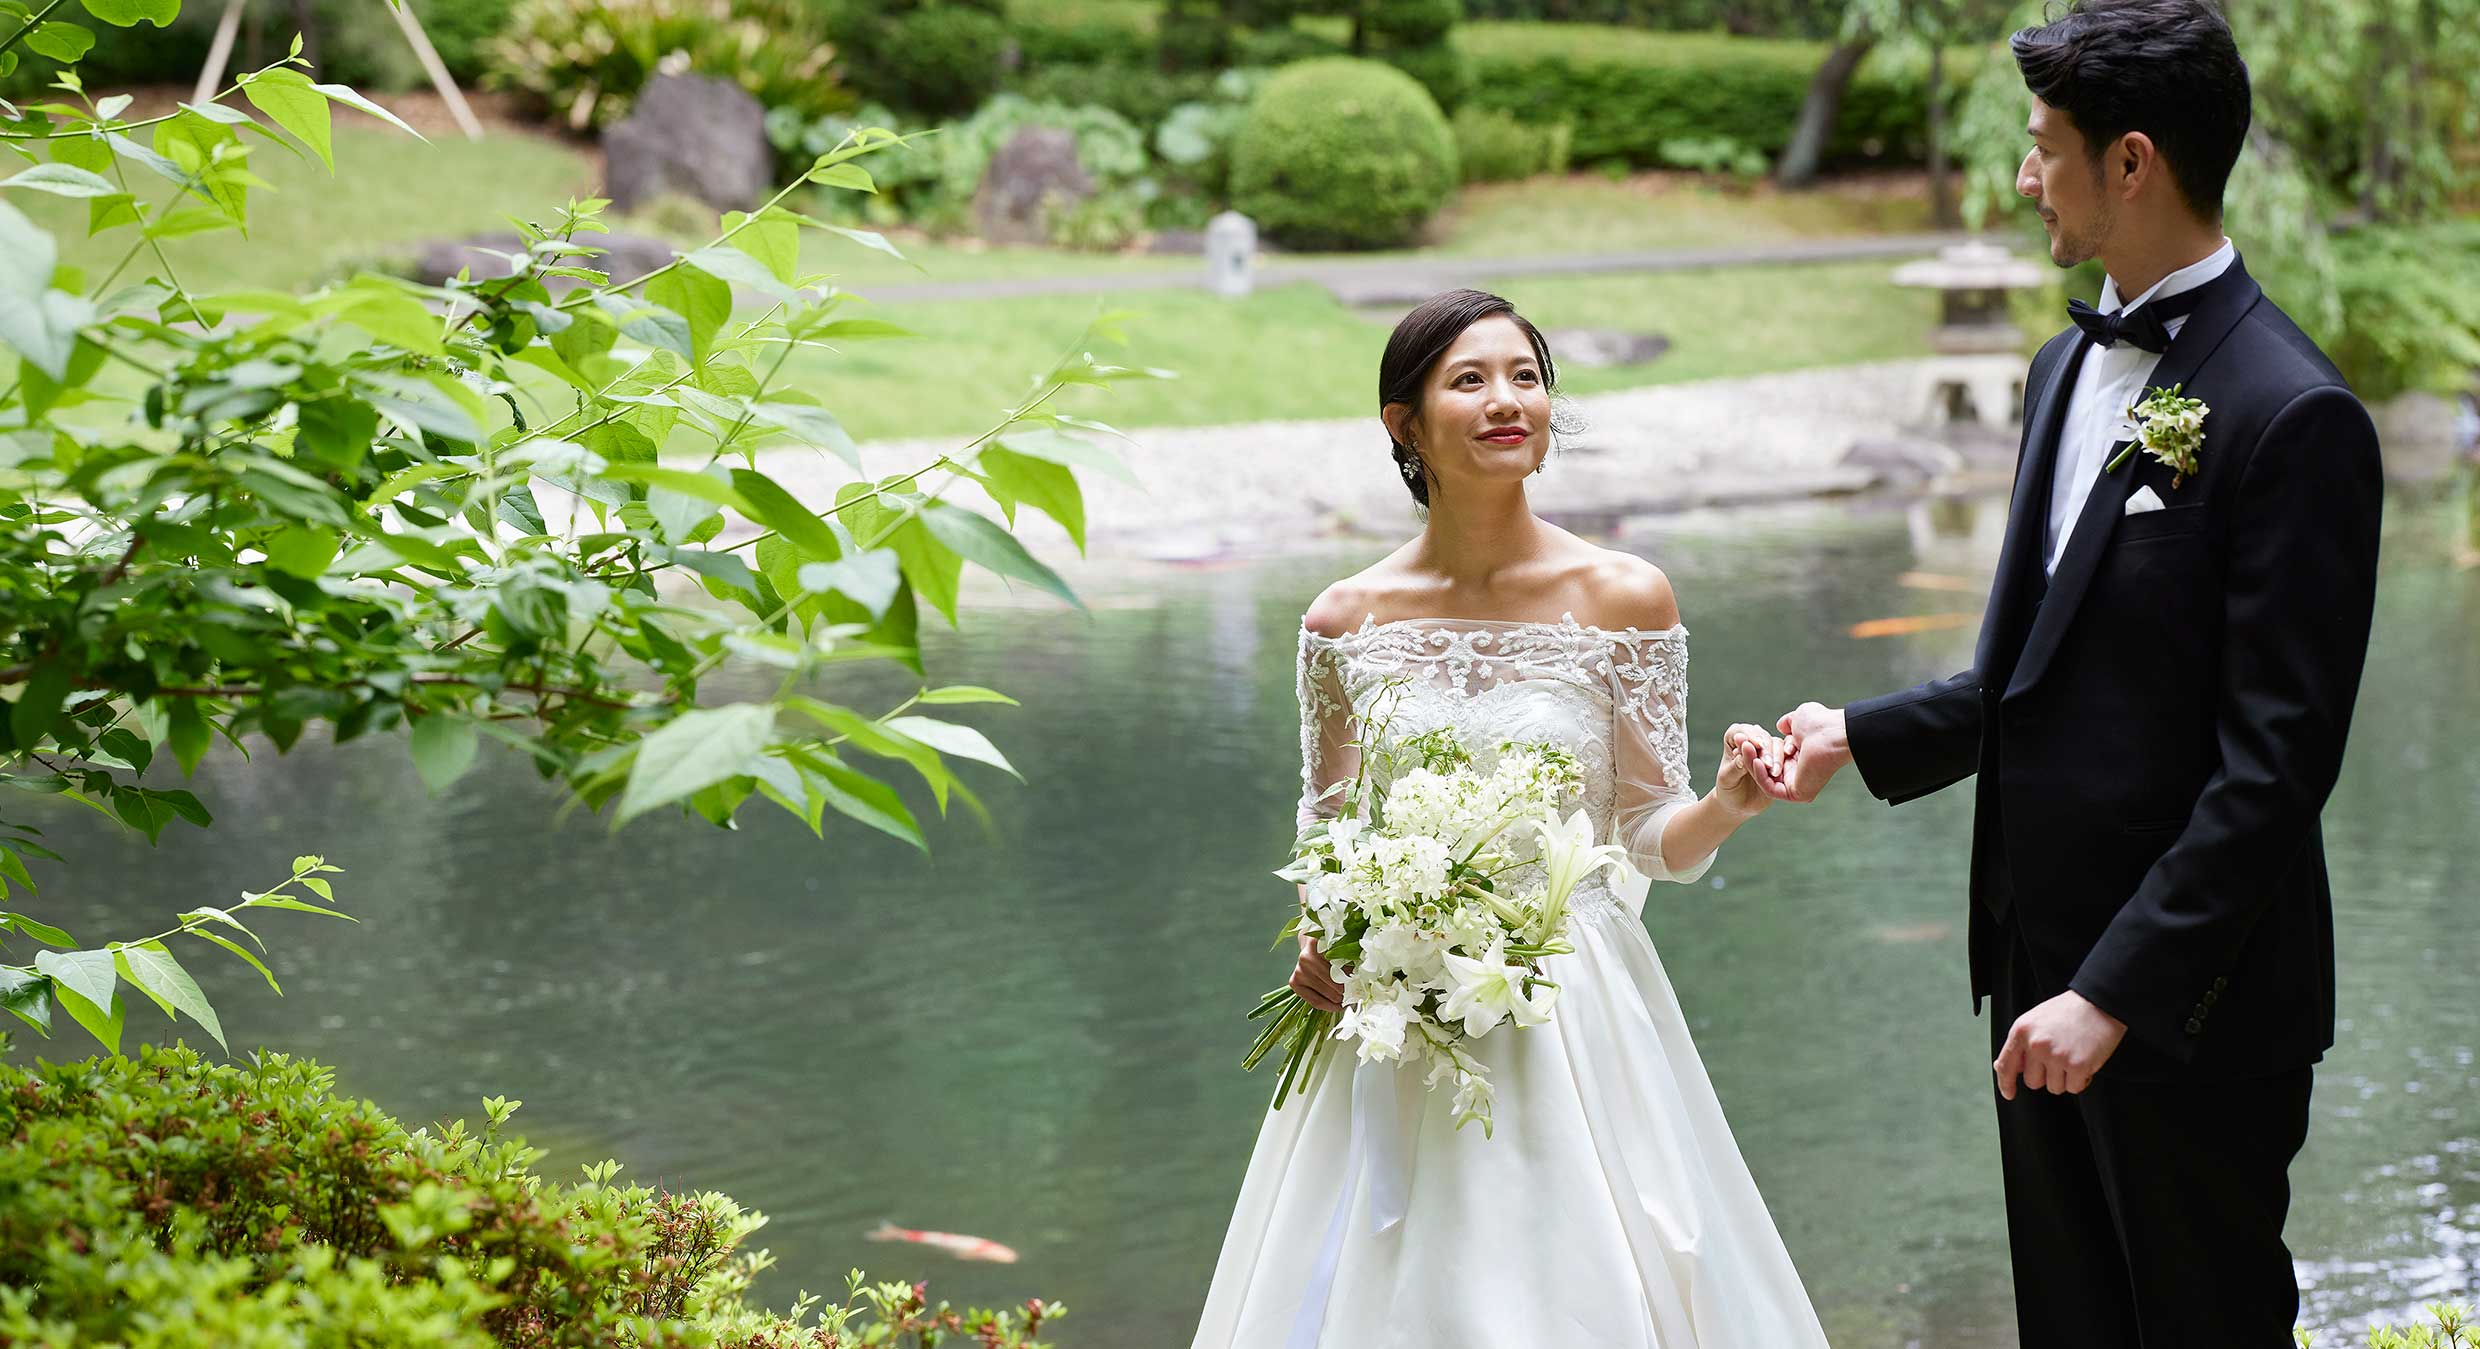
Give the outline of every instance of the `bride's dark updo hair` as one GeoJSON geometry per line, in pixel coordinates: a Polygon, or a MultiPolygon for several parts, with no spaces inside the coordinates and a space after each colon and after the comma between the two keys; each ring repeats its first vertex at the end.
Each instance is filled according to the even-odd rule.
{"type": "MultiPolygon", "coordinates": [[[[1423,409],[1423,392],[1434,366],[1469,327],[1482,320],[1502,315],[1512,318],[1529,339],[1538,363],[1545,392],[1556,393],[1556,367],[1542,333],[1505,298],[1467,287],[1442,292],[1421,304],[1398,322],[1386,346],[1379,373],[1380,411],[1392,404],[1407,404],[1416,422],[1423,409]]],[[[1429,507],[1434,475],[1412,446],[1394,439],[1391,456],[1417,505],[1429,507]]],[[[1577,428],[1571,413],[1554,401],[1551,426],[1543,431],[1571,435],[1577,428]]]]}

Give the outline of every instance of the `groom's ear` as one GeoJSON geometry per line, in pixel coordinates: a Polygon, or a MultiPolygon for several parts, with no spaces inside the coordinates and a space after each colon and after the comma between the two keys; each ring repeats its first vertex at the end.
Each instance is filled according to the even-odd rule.
{"type": "MultiPolygon", "coordinates": [[[[2111,149],[2105,161],[2120,177],[2122,199],[2133,199],[2157,179],[2168,179],[2168,169],[2157,145],[2149,135],[2140,131],[2131,131],[2121,136],[2111,149]]],[[[2170,190],[2176,191],[2176,183],[2169,183],[2170,190]]]]}

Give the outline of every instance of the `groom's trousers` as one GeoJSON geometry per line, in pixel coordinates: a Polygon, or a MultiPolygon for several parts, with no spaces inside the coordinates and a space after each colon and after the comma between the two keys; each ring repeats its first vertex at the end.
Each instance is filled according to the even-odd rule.
{"type": "MultiPolygon", "coordinates": [[[[2015,1099],[1997,1105],[2021,1349],[2290,1349],[2299,1304],[2293,1266],[2281,1234],[2290,1196],[2287,1169],[2308,1133],[2310,1068],[2234,1081],[2191,1082],[2113,1081],[2106,1066],[2083,1094],[2061,1095],[2019,1087],[2015,1099]]],[[[1990,1003],[1993,1060],[2017,1017],[2064,989],[2044,987],[2021,936],[2006,922],[1999,936],[2010,953],[1990,1003]]]]}

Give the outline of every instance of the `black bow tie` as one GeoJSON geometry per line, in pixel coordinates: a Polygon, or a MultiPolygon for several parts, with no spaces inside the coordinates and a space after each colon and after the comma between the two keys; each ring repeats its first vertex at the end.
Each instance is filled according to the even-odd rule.
{"type": "Polygon", "coordinates": [[[2080,300],[2069,300],[2069,318],[2094,344],[2106,349],[2123,341],[2155,355],[2166,351],[2173,339],[2166,323],[2191,313],[2203,297],[2203,286],[2146,303],[2135,308],[2104,314],[2080,300]]]}

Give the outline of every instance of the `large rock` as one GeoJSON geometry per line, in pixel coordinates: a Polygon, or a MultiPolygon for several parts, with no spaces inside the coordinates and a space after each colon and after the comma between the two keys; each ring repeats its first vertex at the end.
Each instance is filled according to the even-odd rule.
{"type": "Polygon", "coordinates": [[[689,196],[719,209],[750,209],[764,199],[773,185],[773,153],[765,133],[763,106],[731,82],[694,75],[659,75],[645,86],[629,116],[603,134],[608,195],[620,210],[632,209],[667,192],[689,196]]]}
{"type": "Polygon", "coordinates": [[[1051,212],[1083,203],[1094,195],[1094,183],[1078,161],[1075,134],[1060,128],[1028,127],[1017,132],[991,159],[977,193],[974,207],[978,230],[985,240],[1001,243],[1047,243],[1051,212]]]}

